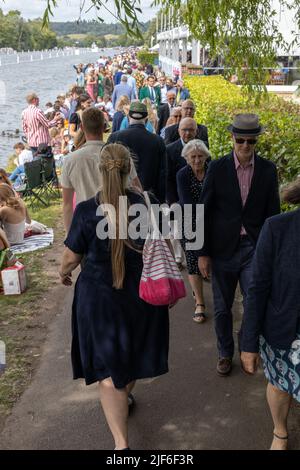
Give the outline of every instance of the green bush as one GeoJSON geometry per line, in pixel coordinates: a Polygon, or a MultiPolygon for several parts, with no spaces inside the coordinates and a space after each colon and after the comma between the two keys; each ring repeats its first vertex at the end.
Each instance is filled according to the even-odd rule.
{"type": "Polygon", "coordinates": [[[210,145],[210,149],[214,158],[220,158],[232,149],[231,136],[226,127],[231,123],[234,115],[244,111],[259,114],[261,123],[265,128],[265,132],[259,139],[257,147],[258,152],[261,156],[273,161],[277,167],[281,184],[293,180],[300,172],[300,109],[298,105],[285,101],[277,96],[271,95],[262,99],[259,105],[247,98],[237,86],[229,83],[222,77],[185,77],[185,85],[189,88],[192,98],[196,104],[196,121],[202,123],[208,127],[210,145]]]}
{"type": "Polygon", "coordinates": [[[152,64],[153,66],[158,59],[158,53],[154,52],[151,52],[145,49],[141,49],[137,54],[137,57],[139,61],[142,65],[152,64]]]}

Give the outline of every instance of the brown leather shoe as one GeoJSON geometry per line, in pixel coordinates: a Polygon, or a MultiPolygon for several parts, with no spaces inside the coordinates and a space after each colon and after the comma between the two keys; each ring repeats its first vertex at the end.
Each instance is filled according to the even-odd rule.
{"type": "Polygon", "coordinates": [[[217,373],[221,376],[225,376],[229,375],[232,369],[232,358],[226,357],[220,357],[217,364],[217,373]]]}

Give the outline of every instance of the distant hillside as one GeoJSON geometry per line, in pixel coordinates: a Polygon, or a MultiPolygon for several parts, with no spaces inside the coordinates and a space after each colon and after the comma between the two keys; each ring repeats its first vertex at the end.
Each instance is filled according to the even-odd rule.
{"type": "MultiPolygon", "coordinates": [[[[108,24],[99,22],[94,20],[90,21],[83,20],[79,22],[51,22],[50,25],[51,29],[59,36],[64,36],[72,34],[86,34],[99,36],[103,36],[109,34],[117,35],[121,35],[125,33],[125,29],[122,25],[118,23],[114,23],[108,24]]],[[[144,33],[148,28],[150,23],[149,21],[141,24],[141,29],[144,33]]]]}

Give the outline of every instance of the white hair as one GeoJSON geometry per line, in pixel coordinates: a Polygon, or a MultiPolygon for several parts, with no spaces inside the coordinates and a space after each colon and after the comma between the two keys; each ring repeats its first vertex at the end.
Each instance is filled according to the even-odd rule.
{"type": "Polygon", "coordinates": [[[190,141],[184,146],[184,147],[182,151],[182,156],[186,159],[191,152],[197,150],[207,157],[207,158],[211,156],[211,155],[207,147],[203,141],[199,139],[194,139],[190,141]]]}
{"type": "Polygon", "coordinates": [[[144,124],[145,126],[147,119],[147,117],[140,119],[135,119],[130,116],[129,117],[129,121],[130,125],[133,124],[144,124]]]}
{"type": "Polygon", "coordinates": [[[122,75],[121,77],[121,81],[123,82],[127,82],[128,80],[127,76],[126,75],[122,75]]]}

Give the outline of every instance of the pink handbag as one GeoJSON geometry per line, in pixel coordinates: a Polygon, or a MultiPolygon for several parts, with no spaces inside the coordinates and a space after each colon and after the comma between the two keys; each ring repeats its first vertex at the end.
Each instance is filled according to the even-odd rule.
{"type": "Polygon", "coordinates": [[[145,198],[151,218],[151,222],[143,249],[143,269],[139,287],[139,296],[146,302],[153,305],[170,305],[175,303],[181,298],[186,297],[186,291],[183,279],[170,250],[166,242],[163,238],[157,226],[148,194],[144,192],[145,198]]]}

